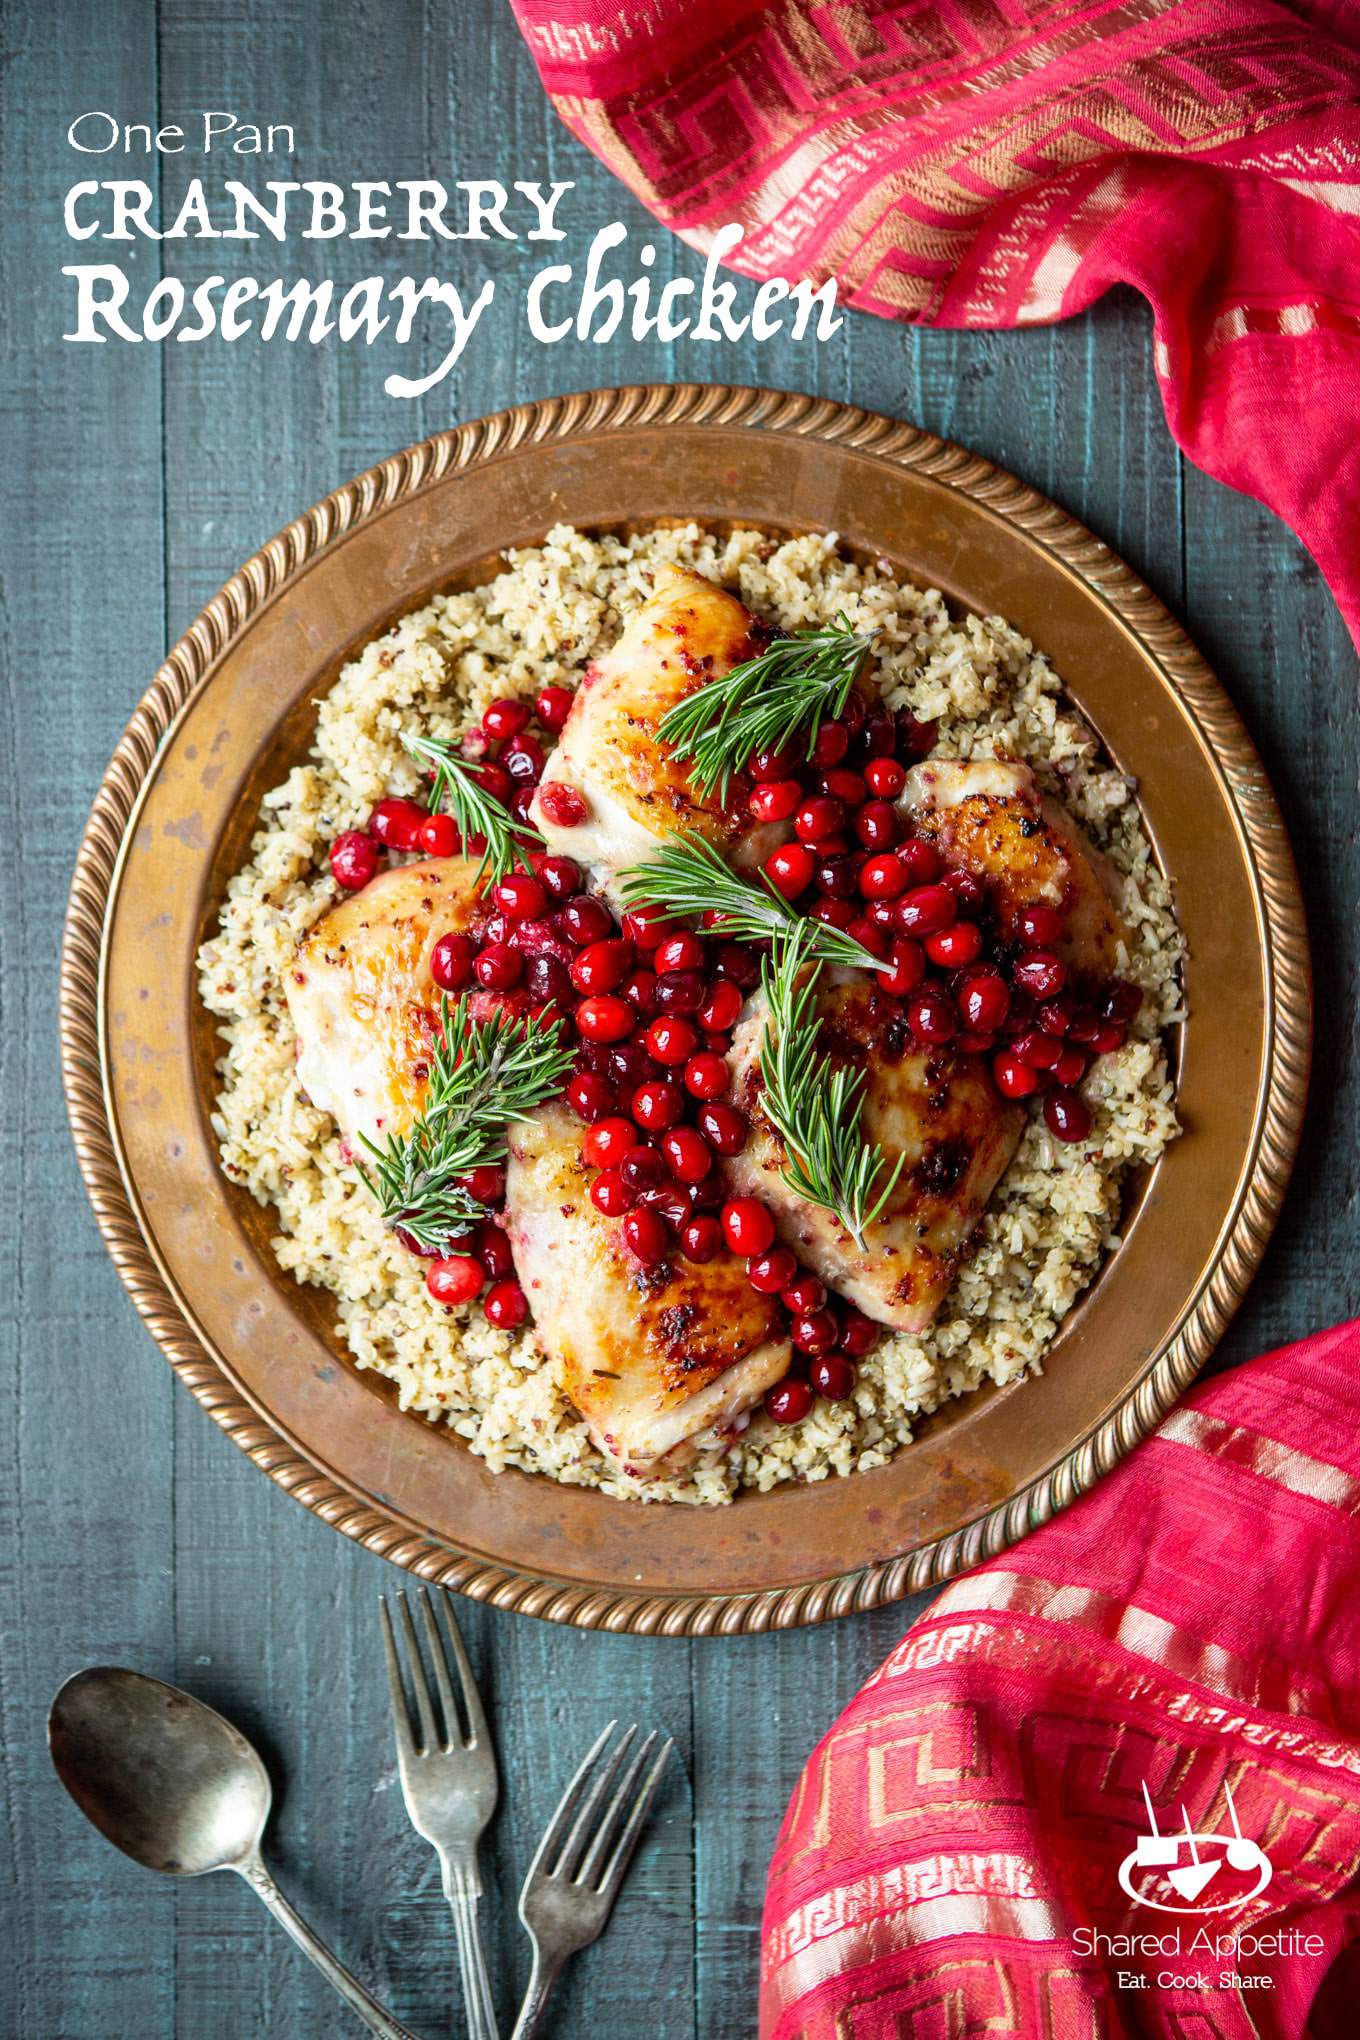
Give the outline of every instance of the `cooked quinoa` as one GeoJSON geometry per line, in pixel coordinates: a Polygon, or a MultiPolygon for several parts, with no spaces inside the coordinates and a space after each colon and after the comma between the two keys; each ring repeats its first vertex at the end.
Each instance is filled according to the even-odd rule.
{"type": "Polygon", "coordinates": [[[711,1504],[791,1479],[815,1480],[881,1465],[911,1440],[916,1420],[950,1398],[1037,1370],[1058,1326],[1117,1239],[1123,1176],[1132,1165],[1154,1162],[1177,1129],[1162,1030],[1180,1017],[1180,941],[1167,882],[1154,863],[1129,782],[1113,769],[1042,655],[1000,618],[952,618],[940,593],[895,581],[886,561],[865,565],[843,557],[833,534],[779,542],[748,529],[720,538],[692,524],[622,539],[555,527],[542,546],[509,553],[505,570],[477,590],[437,597],[362,651],[321,703],[312,753],[265,797],[249,863],[229,884],[218,930],[200,950],[201,995],[222,1026],[221,1090],[213,1120],[226,1174],[278,1214],[274,1249],[284,1270],[335,1295],[340,1331],[356,1363],[393,1379],[403,1408],[448,1424],[495,1469],[510,1465],[621,1496],[711,1504]],[[758,1410],[736,1443],[669,1479],[631,1480],[599,1452],[536,1345],[531,1321],[513,1334],[489,1326],[477,1305],[442,1309],[427,1296],[422,1266],[385,1232],[370,1194],[342,1158],[335,1124],[304,1097],[294,1075],[295,1037],[282,986],[296,940],[341,894],[328,869],[328,846],[385,795],[418,793],[418,772],[399,742],[404,729],[456,739],[497,695],[530,697],[547,682],[574,684],[648,593],[659,563],[671,560],[722,582],[786,632],[846,614],[855,627],[876,629],[879,677],[889,703],[938,722],[941,755],[1020,755],[1083,824],[1121,876],[1121,908],[1136,944],[1123,969],[1146,995],[1125,1047],[1098,1060],[1082,1088],[1096,1115],[1088,1141],[1064,1146],[1034,1116],[936,1323],[926,1335],[888,1334],[860,1364],[855,1394],[783,1429],[758,1410]]]}

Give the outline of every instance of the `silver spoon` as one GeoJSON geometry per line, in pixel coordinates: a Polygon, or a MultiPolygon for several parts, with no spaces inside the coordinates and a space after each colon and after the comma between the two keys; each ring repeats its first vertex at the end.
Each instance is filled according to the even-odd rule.
{"type": "Polygon", "coordinates": [[[59,1777],[78,1806],[106,1839],[143,1867],[184,1877],[228,1868],[239,1873],[367,2027],[387,2040],[415,2040],[326,1949],[277,1887],[260,1857],[260,1841],[271,1807],[271,1786],[263,1764],[252,1744],[216,1711],[179,1689],[134,1671],[96,1666],[75,1674],[57,1693],[48,1716],[49,1749],[59,1777]]]}

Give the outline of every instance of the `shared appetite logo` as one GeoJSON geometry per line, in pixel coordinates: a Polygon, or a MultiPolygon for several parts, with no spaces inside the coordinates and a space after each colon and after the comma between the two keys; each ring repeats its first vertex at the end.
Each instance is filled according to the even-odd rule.
{"type": "Polygon", "coordinates": [[[1149,1826],[1118,1868],[1119,1885],[1136,1905],[1174,1914],[1205,1914],[1235,1910],[1261,1894],[1270,1883],[1274,1868],[1262,1847],[1242,1833],[1230,1785],[1224,1784],[1232,1831],[1193,1832],[1185,1808],[1180,1808],[1185,1833],[1161,1835],[1145,1780],[1142,1786],[1149,1826]]]}

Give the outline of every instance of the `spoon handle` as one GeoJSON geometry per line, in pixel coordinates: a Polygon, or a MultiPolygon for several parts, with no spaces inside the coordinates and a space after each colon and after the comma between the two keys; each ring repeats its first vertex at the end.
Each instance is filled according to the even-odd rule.
{"type": "Polygon", "coordinates": [[[365,2025],[384,2040],[417,2040],[410,2030],[396,2021],[327,1948],[289,1902],[257,1856],[240,1866],[240,1873],[296,1943],[303,1950],[365,2025]]]}

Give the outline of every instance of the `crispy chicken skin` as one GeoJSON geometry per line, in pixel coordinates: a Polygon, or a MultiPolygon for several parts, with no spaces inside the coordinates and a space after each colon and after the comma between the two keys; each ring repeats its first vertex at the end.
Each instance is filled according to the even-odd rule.
{"type": "Polygon", "coordinates": [[[430,974],[430,952],[443,933],[469,931],[482,913],[482,889],[476,882],[477,860],[453,857],[426,860],[389,870],[327,911],[300,941],[284,987],[298,1038],[297,1075],[312,1103],[333,1116],[349,1149],[358,1149],[361,1132],[380,1143],[389,1133],[406,1131],[420,1107],[425,1088],[427,1055],[440,995],[430,974]]]}
{"type": "Polygon", "coordinates": [[[867,1230],[863,1250],[831,1214],[802,1200],[781,1177],[785,1148],[759,1109],[761,1082],[758,1063],[768,1012],[762,992],[750,1000],[732,1041],[733,1095],[751,1118],[751,1133],[744,1151],[726,1165],[734,1190],[766,1201],[783,1241],[828,1284],[874,1320],[916,1334],[928,1328],[954,1278],[978,1220],[1017,1145],[1026,1119],[1022,1109],[1001,1099],[981,1058],[962,1056],[949,1047],[925,1049],[915,1042],[899,1006],[861,975],[838,971],[825,974],[819,1001],[823,1047],[835,1060],[865,1069],[863,1126],[866,1137],[881,1146],[890,1164],[903,1154],[907,1161],[883,1213],[867,1230]]]}
{"type": "Polygon", "coordinates": [[[589,867],[603,889],[615,898],[618,873],[645,861],[678,832],[693,831],[749,868],[786,832],[782,827],[747,829],[740,794],[727,805],[697,796],[687,771],[656,738],[656,730],[668,709],[759,651],[761,629],[737,597],[694,573],[666,566],[658,573],[654,593],[631,617],[613,648],[588,667],[529,814],[551,850],[568,854],[589,867]],[[543,810],[542,789],[555,782],[567,783],[585,799],[588,812],[581,824],[563,828],[543,810]]]}
{"type": "Polygon", "coordinates": [[[1060,908],[1068,925],[1055,950],[1071,968],[1095,976],[1115,975],[1120,967],[1119,948],[1129,946],[1129,934],[1115,903],[1115,879],[1108,864],[1062,807],[1042,794],[1031,768],[1015,760],[929,761],[911,769],[899,802],[918,833],[934,841],[948,864],[963,869],[989,883],[1004,929],[1027,907],[1041,902],[1060,908]]]}
{"type": "Polygon", "coordinates": [[[749,1287],[742,1264],[727,1255],[701,1266],[677,1258],[673,1267],[642,1268],[624,1247],[619,1221],[600,1214],[588,1195],[593,1172],[580,1156],[580,1126],[565,1107],[551,1104],[511,1131],[505,1219],[519,1278],[531,1305],[538,1341],[560,1368],[562,1385],[602,1450],[632,1472],[643,1473],[700,1433],[735,1418],[786,1373],[791,1359],[788,1339],[780,1336],[776,1306],[749,1287]]]}

